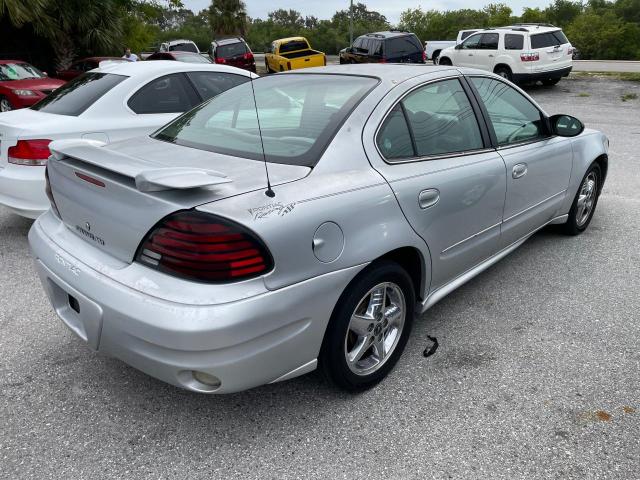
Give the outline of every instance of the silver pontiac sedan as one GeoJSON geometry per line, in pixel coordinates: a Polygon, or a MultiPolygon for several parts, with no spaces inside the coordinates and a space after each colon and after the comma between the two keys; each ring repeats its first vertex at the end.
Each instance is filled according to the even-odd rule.
{"type": "Polygon", "coordinates": [[[60,319],[90,347],[117,358],[161,380],[196,392],[227,393],[288,379],[319,368],[338,386],[350,390],[366,389],[386,376],[403,352],[414,320],[447,294],[515,249],[536,231],[551,223],[571,236],[585,231],[593,215],[608,169],[608,138],[567,115],[548,116],[525,92],[494,74],[472,70],[404,65],[346,65],[274,75],[240,85],[193,109],[148,137],[104,145],[87,139],[52,142],[46,185],[52,208],[35,222],[28,237],[42,282],[60,319]]]}

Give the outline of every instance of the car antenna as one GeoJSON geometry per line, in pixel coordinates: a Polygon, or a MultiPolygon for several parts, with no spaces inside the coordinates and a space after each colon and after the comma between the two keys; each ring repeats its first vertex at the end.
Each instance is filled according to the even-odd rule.
{"type": "Polygon", "coordinates": [[[268,197],[272,198],[275,197],[275,193],[271,187],[267,161],[266,156],[261,128],[258,111],[257,105],[257,101],[254,88],[253,81],[253,76],[249,75],[253,97],[256,116],[261,145],[262,153],[265,169],[267,181],[267,189],[265,193],[268,197]]]}

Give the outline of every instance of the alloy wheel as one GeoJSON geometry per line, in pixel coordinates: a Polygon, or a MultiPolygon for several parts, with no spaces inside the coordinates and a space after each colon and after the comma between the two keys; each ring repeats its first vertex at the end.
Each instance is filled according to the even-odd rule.
{"type": "Polygon", "coordinates": [[[12,110],[12,107],[8,100],[3,98],[3,99],[0,100],[0,112],[7,112],[12,110]]]}
{"type": "Polygon", "coordinates": [[[344,352],[349,369],[357,375],[368,375],[378,370],[392,354],[396,347],[401,336],[406,317],[406,302],[404,294],[399,286],[391,282],[384,282],[375,286],[361,299],[351,317],[344,344],[344,352]]]}
{"type": "Polygon", "coordinates": [[[576,215],[576,223],[578,227],[582,227],[589,219],[596,201],[597,191],[597,182],[598,180],[596,172],[591,171],[584,180],[581,186],[577,202],[576,215]]]}

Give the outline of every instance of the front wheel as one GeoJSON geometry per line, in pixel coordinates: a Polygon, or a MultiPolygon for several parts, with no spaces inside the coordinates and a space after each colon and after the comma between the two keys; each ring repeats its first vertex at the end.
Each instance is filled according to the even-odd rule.
{"type": "Polygon", "coordinates": [[[578,235],[586,230],[594,214],[598,199],[602,176],[600,168],[598,164],[593,164],[586,173],[577,192],[570,210],[567,222],[562,227],[563,232],[568,235],[578,235]]]}
{"type": "Polygon", "coordinates": [[[341,297],[333,313],[325,334],[319,360],[321,370],[329,380],[345,390],[354,391],[367,389],[381,381],[393,367],[403,352],[411,330],[414,311],[415,296],[412,281],[406,271],[395,262],[385,261],[372,264],[349,285],[341,297]]]}
{"type": "Polygon", "coordinates": [[[8,99],[4,97],[0,97],[0,112],[7,112],[12,110],[13,108],[11,104],[8,99]]]}

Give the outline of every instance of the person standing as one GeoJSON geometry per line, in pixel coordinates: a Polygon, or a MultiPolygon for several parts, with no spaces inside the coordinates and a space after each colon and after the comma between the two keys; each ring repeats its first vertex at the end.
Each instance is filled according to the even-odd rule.
{"type": "Polygon", "coordinates": [[[125,52],[122,58],[132,62],[134,62],[138,61],[138,56],[135,54],[131,52],[130,48],[126,47],[128,48],[125,48],[125,52]]]}

